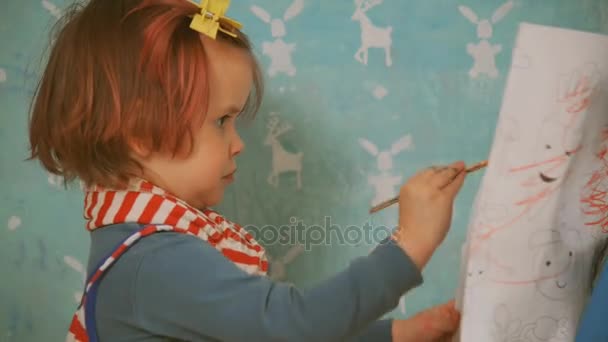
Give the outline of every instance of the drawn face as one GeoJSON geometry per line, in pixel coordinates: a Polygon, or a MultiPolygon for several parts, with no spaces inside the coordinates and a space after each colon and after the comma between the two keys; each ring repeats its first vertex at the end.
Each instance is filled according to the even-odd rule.
{"type": "Polygon", "coordinates": [[[534,161],[529,164],[521,165],[511,169],[511,173],[520,173],[524,172],[530,176],[522,185],[526,187],[558,183],[564,179],[568,170],[570,159],[578,150],[579,135],[555,118],[549,118],[544,121],[538,133],[538,138],[534,147],[534,161]]]}
{"type": "Polygon", "coordinates": [[[483,282],[486,276],[487,268],[487,263],[481,258],[472,258],[468,264],[467,271],[466,287],[469,289],[477,285],[478,284],[483,282]]]}
{"type": "Polygon", "coordinates": [[[536,286],[539,292],[548,299],[555,300],[563,300],[571,294],[578,288],[581,278],[581,265],[579,265],[575,252],[570,243],[580,243],[580,236],[577,231],[571,230],[564,233],[554,230],[535,232],[533,239],[537,239],[537,243],[534,264],[539,274],[536,286]],[[562,236],[567,236],[569,240],[568,245],[562,238],[562,236]]]}
{"type": "Polygon", "coordinates": [[[567,160],[572,154],[564,148],[562,139],[565,133],[565,129],[562,125],[555,121],[547,121],[543,126],[540,132],[540,137],[537,148],[539,168],[537,169],[539,179],[544,183],[552,183],[562,178],[565,172],[567,164],[567,160]]]}

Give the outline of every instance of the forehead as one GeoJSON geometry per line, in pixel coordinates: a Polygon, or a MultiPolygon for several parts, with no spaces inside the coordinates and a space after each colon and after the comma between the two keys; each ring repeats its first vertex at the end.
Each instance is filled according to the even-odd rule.
{"type": "Polygon", "coordinates": [[[212,39],[202,36],[201,40],[205,46],[207,58],[210,104],[209,108],[213,110],[219,107],[232,106],[243,107],[251,91],[253,83],[253,61],[249,51],[226,42],[212,39]]]}

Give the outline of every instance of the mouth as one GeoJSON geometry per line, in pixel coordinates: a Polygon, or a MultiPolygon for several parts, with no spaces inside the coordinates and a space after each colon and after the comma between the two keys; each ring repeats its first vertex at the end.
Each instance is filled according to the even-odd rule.
{"type": "Polygon", "coordinates": [[[235,172],[236,174],[236,168],[235,170],[228,174],[222,177],[222,179],[229,180],[227,181],[232,181],[234,178],[235,172]]]}
{"type": "Polygon", "coordinates": [[[548,176],[541,172],[542,173],[539,173],[540,178],[543,182],[547,183],[551,183],[557,180],[557,178],[548,176]]]}
{"type": "Polygon", "coordinates": [[[562,289],[566,287],[567,286],[567,282],[563,282],[563,283],[558,280],[556,280],[555,283],[558,288],[562,289]]]}

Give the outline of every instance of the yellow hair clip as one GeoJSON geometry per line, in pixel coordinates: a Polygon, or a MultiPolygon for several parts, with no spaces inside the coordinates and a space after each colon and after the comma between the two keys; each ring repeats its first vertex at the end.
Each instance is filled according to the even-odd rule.
{"type": "Polygon", "coordinates": [[[218,30],[224,33],[236,38],[237,34],[233,32],[236,29],[242,29],[242,24],[230,18],[224,16],[230,5],[230,0],[202,0],[200,6],[200,14],[196,14],[191,21],[190,28],[208,36],[213,39],[216,39],[217,33],[218,30]]]}

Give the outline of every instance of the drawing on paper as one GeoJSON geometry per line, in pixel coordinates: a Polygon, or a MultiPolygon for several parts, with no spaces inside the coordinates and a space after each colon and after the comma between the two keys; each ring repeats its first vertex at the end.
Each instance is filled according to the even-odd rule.
{"type": "Polygon", "coordinates": [[[584,270],[582,257],[576,252],[581,245],[581,237],[579,231],[572,229],[564,230],[548,229],[536,231],[530,235],[528,243],[529,251],[519,249],[519,253],[525,253],[530,256],[531,264],[526,268],[520,267],[516,268],[511,265],[507,265],[491,255],[488,249],[484,249],[468,262],[467,270],[466,291],[470,291],[480,283],[492,283],[510,286],[533,286],[540,295],[551,301],[563,301],[573,294],[580,288],[584,270]]]}
{"type": "Polygon", "coordinates": [[[496,55],[502,51],[502,45],[498,44],[493,45],[489,40],[493,35],[493,25],[502,20],[512,9],[514,5],[513,1],[507,1],[495,11],[490,20],[486,19],[479,19],[476,13],[468,7],[462,5],[458,7],[460,13],[472,23],[477,25],[477,35],[480,40],[477,44],[473,43],[467,44],[467,52],[474,60],[474,64],[469,73],[470,78],[478,78],[482,73],[492,78],[497,78],[499,73],[495,61],[496,55]]]}
{"type": "Polygon", "coordinates": [[[523,177],[523,181],[518,182],[519,188],[524,195],[512,204],[510,220],[503,220],[498,224],[493,225],[489,222],[478,228],[473,233],[472,253],[478,248],[480,243],[489,239],[495,234],[513,226],[524,217],[536,217],[546,205],[548,200],[561,186],[567,179],[572,158],[584,148],[581,144],[582,136],[582,123],[591,102],[591,96],[595,93],[599,78],[599,70],[594,64],[589,64],[560,77],[556,97],[557,112],[549,114],[543,121],[535,145],[535,160],[530,163],[509,168],[509,173],[516,177],[523,177]]]}
{"type": "Polygon", "coordinates": [[[358,139],[360,146],[373,156],[377,158],[377,166],[379,174],[368,176],[368,182],[375,190],[375,195],[371,202],[372,206],[395,196],[398,188],[402,182],[402,176],[393,174],[393,157],[405,150],[413,150],[414,146],[412,136],[408,134],[402,137],[393,143],[389,151],[380,151],[378,147],[373,143],[366,139],[362,138],[358,139]]]}
{"type": "Polygon", "coordinates": [[[521,319],[513,317],[506,304],[500,304],[495,308],[494,315],[494,337],[496,341],[507,342],[567,342],[572,338],[571,333],[570,322],[565,318],[557,318],[549,316],[542,316],[530,323],[523,324],[521,319]]]}
{"type": "Polygon", "coordinates": [[[532,234],[529,242],[533,252],[533,264],[536,270],[540,271],[535,282],[536,287],[538,292],[548,299],[553,300],[563,300],[574,293],[579,287],[583,278],[583,272],[582,257],[578,255],[577,251],[580,247],[582,242],[580,234],[577,230],[571,229],[562,231],[556,230],[544,230],[538,231],[532,234]]]}
{"type": "Polygon", "coordinates": [[[383,27],[378,27],[374,25],[367,15],[367,11],[383,2],[383,0],[354,0],[355,6],[355,11],[352,16],[351,20],[360,22],[361,38],[361,44],[354,57],[357,61],[365,65],[368,65],[368,52],[370,48],[379,48],[384,50],[385,58],[385,65],[389,68],[392,64],[392,55],[391,51],[392,41],[392,33],[393,29],[391,26],[383,27]]]}
{"type": "Polygon", "coordinates": [[[586,226],[593,226],[593,231],[600,231],[608,209],[599,199],[608,195],[608,121],[601,111],[605,90],[602,80],[605,75],[603,63],[608,52],[608,37],[558,28],[522,23],[516,42],[518,58],[525,56],[529,61],[513,60],[491,151],[488,171],[476,199],[467,233],[466,252],[462,255],[461,286],[458,293],[464,314],[460,336],[461,341],[476,340],[510,342],[572,342],[587,293],[594,250],[601,243],[586,226]],[[479,324],[489,318],[489,324],[479,324]]]}
{"type": "Polygon", "coordinates": [[[272,169],[267,180],[270,185],[277,187],[279,186],[279,179],[281,174],[289,172],[295,172],[296,176],[296,185],[299,190],[302,186],[302,179],[301,181],[303,152],[293,153],[286,151],[279,140],[280,136],[293,128],[291,125],[285,122],[280,122],[280,120],[277,113],[270,113],[270,118],[267,125],[268,132],[264,141],[264,145],[271,147],[272,155],[272,169]]]}
{"type": "Polygon", "coordinates": [[[270,24],[272,37],[276,39],[272,42],[264,42],[262,45],[263,54],[270,57],[271,63],[268,69],[269,76],[273,77],[281,73],[285,74],[292,77],[296,75],[296,68],[293,63],[292,59],[292,55],[296,47],[296,43],[286,43],[283,39],[287,33],[285,22],[289,21],[299,15],[302,11],[304,7],[304,0],[294,0],[292,4],[287,8],[282,18],[274,18],[264,9],[256,5],[252,5],[250,9],[254,15],[264,22],[270,24]]]}

